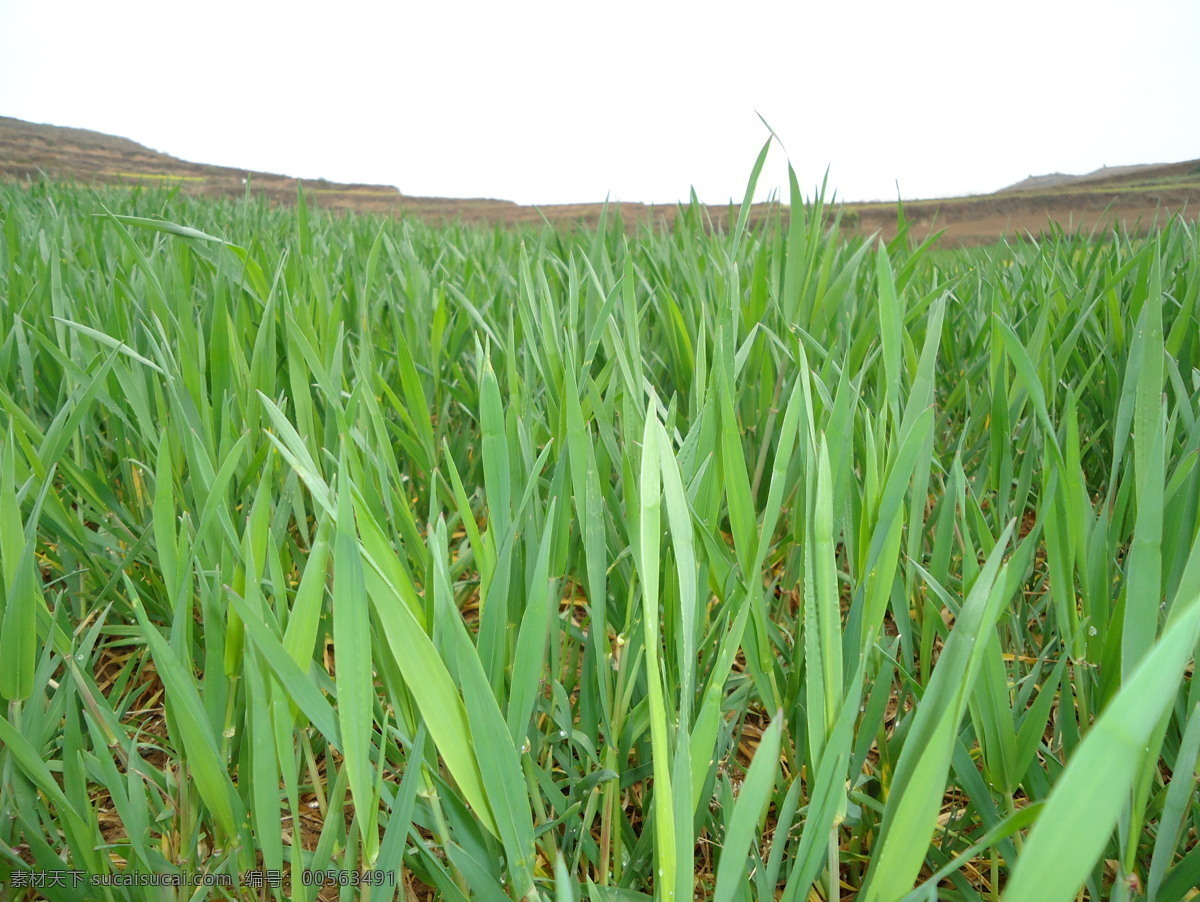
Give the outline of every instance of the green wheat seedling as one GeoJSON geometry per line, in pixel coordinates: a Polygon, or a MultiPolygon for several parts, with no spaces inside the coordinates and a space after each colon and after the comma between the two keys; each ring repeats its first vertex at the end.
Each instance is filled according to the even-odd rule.
{"type": "Polygon", "coordinates": [[[1200,623],[1200,239],[1178,219],[1151,236],[1051,234],[974,250],[842,236],[821,194],[806,200],[792,174],[789,211],[752,224],[749,214],[763,148],[743,204],[721,223],[686,205],[670,228],[626,229],[612,210],[595,230],[492,229],[330,215],[317,208],[196,200],[161,189],[0,188],[0,900],[287,899],[824,900],[1187,900],[1200,882],[1200,691],[1192,670],[1200,623]],[[130,887],[133,875],[169,877],[181,885],[130,887]],[[27,886],[56,872],[81,878],[27,886]]]}

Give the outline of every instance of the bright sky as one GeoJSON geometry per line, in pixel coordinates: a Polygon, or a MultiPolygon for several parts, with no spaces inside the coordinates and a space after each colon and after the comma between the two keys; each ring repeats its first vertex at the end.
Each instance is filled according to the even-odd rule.
{"type": "Polygon", "coordinates": [[[438,2],[211,0],[198,4],[151,0],[0,0],[0,115],[119,134],[183,159],[331,180],[390,184],[411,195],[486,196],[543,204],[604,200],[675,202],[694,188],[706,203],[741,199],[756,153],[768,135],[760,113],[787,147],[773,152],[759,195],[785,189],[788,157],[809,194],[829,168],[829,184],[843,200],[895,199],[897,188],[905,198],[988,192],[1037,173],[1088,171],[1106,165],[1200,159],[1200,2],[1196,0],[954,0],[783,2],[768,0],[438,2]]]}

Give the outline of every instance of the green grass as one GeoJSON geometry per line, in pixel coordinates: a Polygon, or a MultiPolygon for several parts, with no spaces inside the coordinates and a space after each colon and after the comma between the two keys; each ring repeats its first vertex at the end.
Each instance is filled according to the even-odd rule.
{"type": "Polygon", "coordinates": [[[0,188],[0,899],[483,899],[956,900],[1189,900],[1200,877],[1200,689],[1191,669],[1200,629],[1200,314],[1200,238],[1183,220],[1149,237],[1068,235],[963,251],[845,238],[792,181],[792,218],[714,231],[698,206],[684,209],[672,230],[504,230],[331,216],[316,208],[195,200],[164,189],[0,188]],[[132,889],[91,879],[135,872],[234,884],[132,889]],[[383,873],[381,886],[314,887],[306,872],[383,873]],[[84,883],[24,889],[21,874],[73,869],[84,883]],[[282,873],[284,888],[237,886],[256,867],[282,873]]]}
{"type": "Polygon", "coordinates": [[[201,182],[206,181],[206,177],[202,176],[188,176],[176,174],[162,173],[115,172],[111,175],[119,177],[149,180],[160,180],[166,182],[201,182]]]}

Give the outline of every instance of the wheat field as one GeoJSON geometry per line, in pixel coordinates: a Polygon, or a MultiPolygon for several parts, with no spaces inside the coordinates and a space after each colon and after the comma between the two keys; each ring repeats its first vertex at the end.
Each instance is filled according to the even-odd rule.
{"type": "Polygon", "coordinates": [[[957,252],[930,242],[843,237],[820,196],[805,197],[792,176],[790,216],[748,226],[748,203],[721,224],[688,207],[670,229],[624,228],[614,212],[598,229],[494,229],[332,215],[313,207],[191,199],[170,190],[0,184],[0,900],[322,899],[786,900],[1031,902],[1194,899],[1200,875],[1200,691],[1191,665],[1199,634],[1200,244],[1194,224],[1176,219],[1150,235],[1064,233],[957,252]]]}

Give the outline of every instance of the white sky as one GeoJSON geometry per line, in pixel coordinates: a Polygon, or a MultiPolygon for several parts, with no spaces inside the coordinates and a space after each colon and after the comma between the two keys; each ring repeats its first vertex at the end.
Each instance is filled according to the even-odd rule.
{"type": "MultiPolygon", "coordinates": [[[[533,204],[617,199],[674,203],[694,188],[706,203],[741,199],[754,158],[767,133],[756,112],[780,135],[807,194],[828,169],[839,198],[858,200],[904,198],[987,192],[1044,171],[1085,172],[1106,165],[1200,159],[1200,0],[957,0],[781,2],[766,0],[604,2],[423,2],[210,0],[204,3],[140,0],[0,0],[0,115],[115,133],[185,159],[315,178],[396,185],[407,195],[500,197],[533,204]]],[[[775,150],[758,193],[786,189],[785,155],[775,150]]]]}

